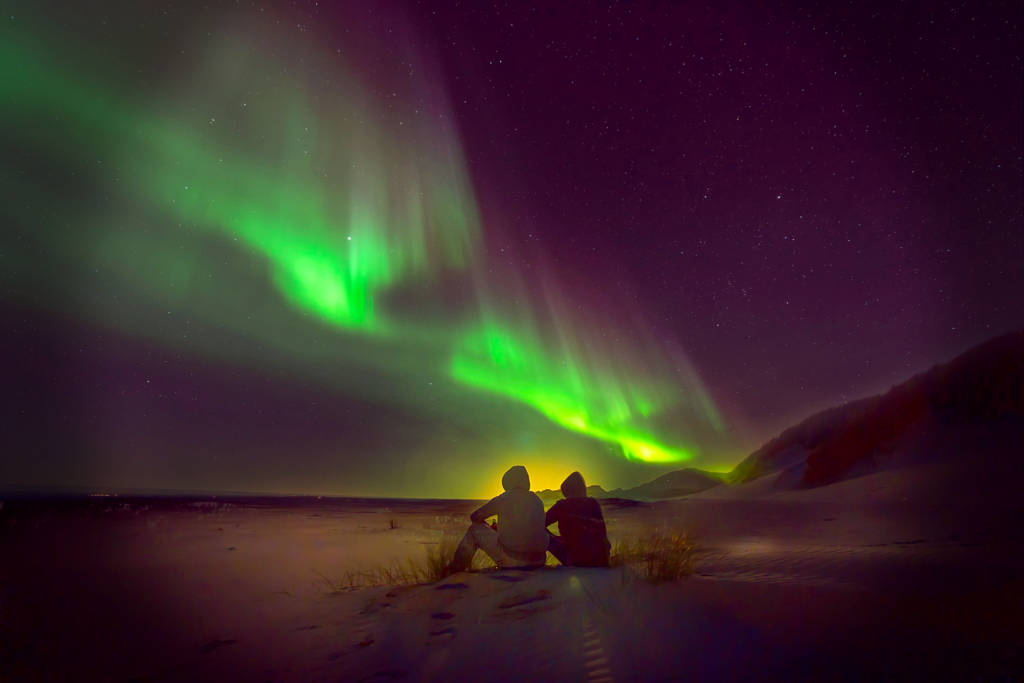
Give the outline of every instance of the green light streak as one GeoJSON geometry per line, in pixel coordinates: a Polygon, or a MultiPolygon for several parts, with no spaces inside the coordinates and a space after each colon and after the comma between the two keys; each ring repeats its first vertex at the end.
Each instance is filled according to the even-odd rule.
{"type": "MultiPolygon", "coordinates": [[[[203,122],[209,130],[177,122],[178,116],[135,113],[63,73],[32,52],[9,47],[0,54],[7,67],[0,72],[3,108],[23,120],[60,112],[63,120],[60,131],[77,133],[80,148],[94,154],[114,155],[116,165],[130,168],[134,187],[163,211],[172,213],[183,231],[224,233],[270,259],[274,284],[293,304],[341,327],[374,334],[394,333],[396,322],[383,316],[375,303],[383,291],[399,283],[466,267],[479,231],[477,211],[454,136],[444,127],[419,126],[406,132],[370,105],[359,91],[316,116],[309,112],[312,97],[298,85],[281,82],[272,101],[245,102],[231,82],[207,82],[202,89],[219,95],[205,98],[204,109],[215,114],[203,122]],[[239,149],[237,128],[249,129],[244,139],[260,141],[256,149],[239,149]],[[217,117],[233,117],[229,130],[217,130],[217,117]],[[325,130],[320,119],[342,123],[325,130]]],[[[250,63],[248,71],[270,70],[268,64],[250,63]]],[[[39,142],[55,146],[67,141],[58,138],[39,142]]],[[[244,57],[221,56],[234,64],[244,57]]]]}
{"type": "Polygon", "coordinates": [[[516,336],[497,324],[486,324],[465,335],[449,369],[453,378],[462,383],[531,405],[553,421],[570,430],[607,442],[617,444],[627,458],[654,463],[676,462],[690,459],[692,453],[686,449],[666,445],[638,426],[645,418],[658,412],[669,403],[672,392],[668,387],[644,387],[596,370],[580,360],[579,350],[564,347],[555,353],[548,352],[536,336],[528,333],[516,336]]]}
{"type": "MultiPolygon", "coordinates": [[[[416,144],[388,141],[381,132],[378,137],[352,144],[342,139],[340,154],[345,163],[328,164],[332,156],[321,149],[319,162],[286,164],[287,170],[248,162],[222,163],[225,154],[212,154],[177,136],[163,142],[167,171],[154,173],[150,189],[155,198],[191,224],[228,233],[267,256],[273,265],[273,279],[279,290],[299,307],[313,312],[335,325],[378,334],[395,330],[395,321],[388,321],[375,304],[379,293],[401,282],[463,267],[470,258],[471,245],[478,231],[475,207],[466,188],[445,187],[463,173],[436,174],[429,182],[416,169],[398,174],[391,169],[403,167],[403,149],[416,149],[416,144]],[[381,158],[399,160],[393,164],[380,164],[381,158]]],[[[305,156],[306,150],[295,149],[292,153],[305,156]]],[[[330,140],[329,149],[340,141],[330,140]]]]}
{"type": "MultiPolygon", "coordinates": [[[[443,105],[421,105],[422,117],[395,111],[338,65],[304,54],[306,69],[332,75],[333,89],[323,93],[292,74],[284,78],[274,61],[254,56],[245,41],[213,42],[208,62],[231,67],[188,76],[189,88],[167,103],[106,87],[56,58],[12,39],[0,43],[0,100],[9,142],[50,157],[47,163],[66,171],[88,169],[88,183],[113,197],[101,210],[78,204],[69,210],[76,224],[45,222],[39,234],[58,262],[73,263],[90,272],[105,268],[154,309],[178,305],[206,322],[273,346],[285,357],[302,357],[312,374],[341,356],[388,370],[409,385],[445,384],[454,393],[469,394],[447,409],[452,420],[479,390],[531,407],[569,431],[617,446],[626,458],[655,464],[690,460],[696,448],[679,445],[664,417],[688,406],[719,433],[724,426],[697,378],[678,376],[656,345],[629,349],[595,343],[598,336],[553,307],[543,319],[525,306],[503,314],[492,304],[453,320],[425,321],[389,303],[388,294],[406,287],[438,299],[438,280],[455,275],[482,301],[490,290],[506,286],[508,278],[485,281],[478,212],[456,134],[443,105]],[[260,301],[253,292],[268,282],[296,315],[310,315],[348,336],[343,349],[313,351],[288,335],[293,318],[251,323],[260,301]],[[210,253],[229,245],[233,271],[210,253]],[[211,266],[223,269],[216,292],[208,285],[211,266]]],[[[20,215],[12,192],[0,213],[28,226],[41,219],[30,213],[20,215]]],[[[23,190],[45,196],[49,187],[27,183],[23,190]]],[[[366,390],[355,382],[336,389],[360,395],[366,390]]],[[[140,332],[162,339],[163,327],[156,326],[140,332]]],[[[424,406],[432,399],[413,396],[401,399],[424,406]]],[[[37,269],[47,278],[45,259],[37,269]]]]}

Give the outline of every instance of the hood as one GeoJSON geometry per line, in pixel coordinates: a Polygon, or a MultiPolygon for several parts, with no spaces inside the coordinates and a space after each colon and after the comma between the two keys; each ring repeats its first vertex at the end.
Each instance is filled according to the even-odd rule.
{"type": "Polygon", "coordinates": [[[502,481],[503,490],[507,491],[517,489],[529,491],[530,483],[528,472],[524,466],[519,465],[511,467],[503,476],[502,481]]]}
{"type": "Polygon", "coordinates": [[[561,485],[561,490],[565,498],[582,497],[586,497],[587,494],[585,481],[582,475],[577,471],[569,475],[561,485]]]}

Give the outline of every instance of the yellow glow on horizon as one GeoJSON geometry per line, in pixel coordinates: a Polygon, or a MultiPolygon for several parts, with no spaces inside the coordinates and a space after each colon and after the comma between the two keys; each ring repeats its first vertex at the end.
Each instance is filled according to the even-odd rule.
{"type": "MultiPolygon", "coordinates": [[[[575,470],[582,473],[588,486],[599,485],[609,491],[619,487],[630,488],[622,482],[609,480],[609,474],[594,461],[593,457],[582,453],[542,453],[530,452],[496,459],[492,470],[493,474],[482,481],[478,492],[473,498],[484,500],[492,498],[502,493],[501,478],[508,469],[514,465],[524,465],[530,476],[530,490],[537,491],[548,489],[557,491],[566,477],[575,470]]],[[[735,463],[742,459],[742,455],[729,464],[699,465],[697,469],[716,474],[727,474],[735,468],[735,463]]],[[[645,483],[667,472],[665,470],[654,471],[640,483],[645,483]]],[[[684,463],[674,469],[684,469],[691,466],[684,463]]]]}
{"type": "MultiPolygon", "coordinates": [[[[493,478],[487,482],[477,497],[481,499],[490,499],[502,493],[501,478],[508,469],[515,465],[525,465],[530,477],[530,490],[537,491],[547,489],[558,490],[566,477],[574,471],[581,471],[589,486],[592,483],[588,475],[588,464],[584,458],[576,455],[568,456],[556,455],[529,454],[503,458],[495,464],[493,478]]],[[[589,469],[595,471],[592,463],[589,469]]]]}

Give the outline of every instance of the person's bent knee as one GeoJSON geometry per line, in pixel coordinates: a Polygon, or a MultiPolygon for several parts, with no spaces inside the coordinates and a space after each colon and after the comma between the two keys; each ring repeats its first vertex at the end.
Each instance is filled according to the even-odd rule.
{"type": "Polygon", "coordinates": [[[470,525],[468,533],[473,536],[481,547],[487,546],[491,540],[497,537],[497,532],[490,526],[483,522],[475,522],[470,525]]]}

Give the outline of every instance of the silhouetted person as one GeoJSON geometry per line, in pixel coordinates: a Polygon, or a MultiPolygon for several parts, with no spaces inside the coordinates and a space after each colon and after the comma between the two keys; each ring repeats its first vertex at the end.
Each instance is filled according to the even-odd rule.
{"type": "Polygon", "coordinates": [[[557,523],[560,536],[550,535],[549,550],[563,565],[583,567],[607,567],[609,563],[610,545],[600,504],[597,499],[587,496],[585,480],[579,472],[572,472],[560,486],[565,499],[556,502],[546,513],[545,526],[557,523]]]}
{"type": "Polygon", "coordinates": [[[543,503],[537,495],[530,490],[529,476],[525,467],[517,465],[509,469],[501,479],[505,492],[494,498],[470,515],[471,525],[459,545],[447,569],[448,574],[469,570],[476,551],[481,549],[500,567],[524,567],[545,565],[548,537],[544,526],[545,516],[543,503]],[[496,515],[498,519],[497,529],[487,525],[485,520],[496,515]]]}

